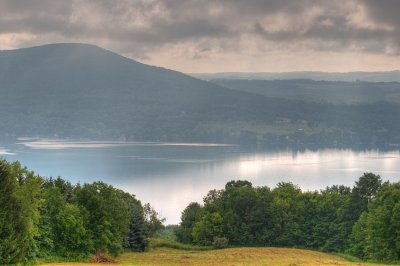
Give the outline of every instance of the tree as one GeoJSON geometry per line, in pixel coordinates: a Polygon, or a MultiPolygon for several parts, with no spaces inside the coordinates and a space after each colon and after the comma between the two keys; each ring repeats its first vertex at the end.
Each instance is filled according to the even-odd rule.
{"type": "Polygon", "coordinates": [[[367,259],[368,257],[366,250],[367,242],[367,222],[368,216],[367,212],[363,212],[359,218],[359,219],[353,226],[351,235],[349,237],[349,246],[347,250],[348,253],[356,257],[363,259],[367,259]]]}
{"type": "Polygon", "coordinates": [[[193,242],[198,245],[209,246],[213,244],[214,238],[223,236],[222,223],[222,218],[220,214],[215,212],[211,213],[206,212],[204,216],[195,225],[192,232],[193,242]]]}
{"type": "Polygon", "coordinates": [[[181,222],[179,226],[176,230],[175,233],[178,241],[182,242],[183,243],[192,243],[193,241],[192,232],[193,228],[198,221],[202,218],[204,212],[202,207],[198,203],[194,202],[192,202],[186,207],[182,213],[181,218],[181,222]]]}
{"type": "Polygon", "coordinates": [[[27,261],[36,257],[38,252],[38,248],[36,244],[35,238],[38,234],[39,210],[41,203],[39,195],[41,186],[43,180],[35,176],[34,173],[24,168],[17,162],[10,164],[4,160],[0,160],[0,264],[10,264],[27,261]]]}
{"type": "Polygon", "coordinates": [[[158,212],[148,203],[146,203],[143,207],[145,221],[146,229],[146,236],[149,237],[154,237],[158,231],[164,228],[163,223],[165,220],[165,218],[160,218],[158,212]]]}
{"type": "Polygon", "coordinates": [[[382,186],[382,180],[380,176],[372,173],[364,173],[359,179],[356,183],[355,190],[359,193],[360,197],[366,201],[367,203],[370,202],[382,186]]]}
{"type": "MultiPolygon", "coordinates": [[[[251,182],[238,180],[240,181],[232,181],[227,183],[220,199],[220,204],[216,210],[219,213],[223,216],[223,227],[225,235],[227,236],[232,244],[241,245],[250,245],[257,242],[256,235],[262,231],[264,219],[256,209],[261,209],[261,205],[258,204],[258,192],[254,187],[253,189],[251,182]]],[[[268,215],[268,213],[264,213],[263,216],[268,215]]]]}
{"type": "Polygon", "coordinates": [[[280,246],[300,246],[304,244],[304,240],[305,238],[301,230],[301,226],[304,222],[304,216],[301,215],[304,210],[304,204],[301,200],[301,190],[296,186],[291,183],[278,183],[277,187],[272,191],[274,198],[271,206],[274,223],[274,244],[280,246]]]}
{"type": "Polygon", "coordinates": [[[125,192],[124,196],[124,200],[128,206],[129,212],[131,215],[128,233],[125,239],[125,245],[124,243],[125,248],[132,250],[139,251],[145,251],[147,245],[146,236],[147,230],[144,215],[144,211],[140,201],[136,199],[134,195],[131,195],[125,192]]]}
{"type": "Polygon", "coordinates": [[[129,226],[129,231],[127,236],[125,240],[125,247],[132,250],[139,251],[145,251],[147,243],[145,237],[146,239],[146,227],[143,215],[143,211],[138,207],[131,209],[131,216],[132,214],[131,220],[129,226]]]}
{"type": "Polygon", "coordinates": [[[351,197],[351,191],[350,187],[340,186],[327,187],[327,188],[321,192],[316,205],[317,210],[316,214],[318,218],[313,228],[312,235],[314,239],[314,246],[326,251],[333,252],[343,252],[345,249],[346,241],[351,231],[352,226],[355,221],[348,221],[346,213],[349,201],[351,197]]]}
{"type": "Polygon", "coordinates": [[[84,257],[90,254],[92,250],[92,243],[90,236],[85,227],[85,221],[83,217],[82,213],[78,206],[74,205],[75,204],[65,203],[59,210],[57,214],[54,218],[55,223],[53,225],[54,239],[54,246],[55,250],[60,256],[65,257],[84,257]]]}
{"type": "Polygon", "coordinates": [[[122,252],[125,240],[126,237],[129,231],[129,225],[131,221],[131,214],[128,205],[124,199],[126,193],[102,182],[96,182],[92,184],[86,184],[81,188],[77,189],[76,194],[77,204],[88,211],[88,218],[86,226],[93,238],[94,250],[103,250],[108,252],[115,256],[122,252]]]}
{"type": "Polygon", "coordinates": [[[11,167],[5,160],[1,160],[0,163],[0,264],[10,264],[22,261],[25,255],[23,251],[19,247],[22,241],[22,240],[18,232],[17,233],[18,228],[23,228],[24,218],[19,215],[21,207],[15,195],[17,187],[17,181],[11,174],[11,167]]]}
{"type": "Polygon", "coordinates": [[[353,228],[348,252],[354,255],[376,260],[396,261],[400,259],[400,183],[396,183],[394,184],[387,184],[381,188],[377,194],[373,198],[368,205],[368,211],[363,214],[353,228]]]}

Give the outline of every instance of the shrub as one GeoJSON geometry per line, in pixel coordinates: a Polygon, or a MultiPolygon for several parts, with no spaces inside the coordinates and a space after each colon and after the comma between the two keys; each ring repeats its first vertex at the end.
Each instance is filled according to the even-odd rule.
{"type": "Polygon", "coordinates": [[[228,238],[224,237],[214,237],[213,242],[213,246],[216,248],[226,248],[228,246],[228,242],[229,242],[228,238]]]}

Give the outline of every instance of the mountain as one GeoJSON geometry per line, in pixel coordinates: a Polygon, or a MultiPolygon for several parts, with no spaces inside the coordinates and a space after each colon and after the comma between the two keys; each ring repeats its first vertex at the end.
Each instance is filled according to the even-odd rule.
{"type": "Polygon", "coordinates": [[[393,70],[395,71],[373,72],[345,72],[341,73],[337,72],[323,72],[313,71],[283,72],[279,73],[269,72],[258,72],[254,73],[250,72],[237,72],[215,73],[192,73],[191,76],[208,81],[215,79],[235,79],[270,80],[304,79],[309,79],[317,81],[342,81],[353,82],[357,81],[376,82],[400,82],[400,70],[393,70]]]}
{"type": "Polygon", "coordinates": [[[351,147],[375,147],[379,145],[398,145],[400,141],[400,105],[395,102],[366,102],[359,104],[337,104],[322,102],[308,101],[294,97],[280,97],[267,93],[228,88],[174,71],[143,64],[98,47],[85,44],[52,44],[43,46],[7,51],[0,51],[0,141],[12,141],[19,137],[95,139],[102,140],[166,141],[195,142],[234,143],[245,145],[317,147],[315,146],[351,147]]]}
{"type": "Polygon", "coordinates": [[[23,136],[38,137],[57,137],[147,140],[183,140],[194,139],[193,131],[200,122],[225,120],[227,116],[237,119],[252,119],[256,114],[253,110],[262,110],[270,116],[274,112],[259,96],[228,89],[173,71],[140,63],[95,46],[83,44],[52,44],[31,48],[0,52],[0,127],[0,137],[19,137],[23,136]]]}

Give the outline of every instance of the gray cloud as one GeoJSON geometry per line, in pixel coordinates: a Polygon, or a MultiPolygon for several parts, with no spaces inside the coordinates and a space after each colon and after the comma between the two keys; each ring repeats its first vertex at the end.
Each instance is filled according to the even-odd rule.
{"type": "Polygon", "coordinates": [[[268,45],[276,48],[293,50],[297,47],[311,51],[352,51],[381,54],[400,54],[400,17],[397,12],[400,8],[400,0],[339,0],[335,1],[321,0],[246,0],[103,0],[0,0],[0,34],[14,34],[8,45],[18,47],[46,42],[69,41],[90,42],[137,57],[143,58],[164,46],[187,44],[193,47],[193,58],[201,58],[201,54],[217,50],[222,50],[241,53],[248,37],[259,42],[259,47],[268,45]],[[213,49],[206,43],[212,43],[213,49]]]}
{"type": "Polygon", "coordinates": [[[400,6],[400,1],[396,0],[378,0],[380,1],[372,0],[363,0],[365,1],[361,1],[361,3],[365,4],[366,7],[371,18],[378,21],[389,24],[390,25],[399,27],[400,25],[400,18],[399,14],[400,6]]]}
{"type": "Polygon", "coordinates": [[[4,16],[10,15],[11,16],[20,16],[24,15],[31,16],[41,14],[57,14],[59,15],[71,12],[72,8],[72,1],[63,1],[41,0],[30,1],[20,0],[2,0],[0,3],[0,13],[4,16]]]}

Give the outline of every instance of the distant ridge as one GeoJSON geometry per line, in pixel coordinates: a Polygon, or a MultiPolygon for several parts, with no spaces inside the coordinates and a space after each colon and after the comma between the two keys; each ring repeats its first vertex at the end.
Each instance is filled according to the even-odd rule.
{"type": "Polygon", "coordinates": [[[317,81],[344,81],[353,82],[357,81],[378,82],[400,82],[400,70],[392,70],[394,71],[376,72],[347,72],[342,73],[336,72],[316,72],[312,71],[306,72],[283,72],[279,73],[267,72],[254,72],[256,73],[248,72],[233,72],[211,73],[196,73],[188,74],[194,77],[205,80],[222,79],[246,79],[269,80],[305,79],[309,79],[317,81]]]}

